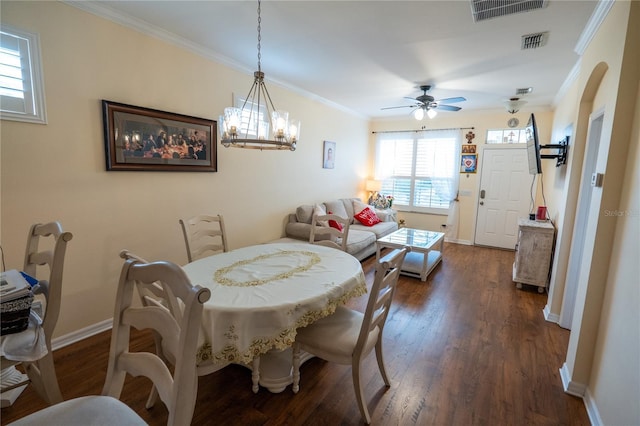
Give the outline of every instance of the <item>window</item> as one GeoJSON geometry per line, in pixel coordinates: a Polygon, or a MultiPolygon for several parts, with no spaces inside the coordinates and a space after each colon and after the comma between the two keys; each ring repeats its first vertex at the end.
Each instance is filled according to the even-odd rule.
{"type": "Polygon", "coordinates": [[[488,130],[486,144],[507,144],[526,143],[527,139],[525,129],[499,129],[495,130],[488,130]]]}
{"type": "MultiPolygon", "coordinates": [[[[266,105],[261,102],[260,105],[244,98],[236,97],[235,100],[235,107],[239,108],[242,112],[240,130],[239,134],[242,137],[256,137],[258,133],[258,123],[268,123],[271,117],[264,117],[267,110],[266,105]]],[[[268,138],[268,127],[265,129],[261,129],[261,134],[268,138]]]]}
{"type": "Polygon", "coordinates": [[[417,132],[379,133],[377,142],[376,163],[376,177],[382,181],[381,194],[394,196],[393,207],[402,210],[439,214],[447,214],[452,200],[456,197],[459,173],[461,134],[459,129],[452,130],[437,130],[417,132]]]}
{"type": "Polygon", "coordinates": [[[41,73],[39,40],[37,35],[24,32],[11,28],[3,24],[0,34],[0,119],[39,123],[46,123],[46,118],[44,96],[44,87],[41,73]]]}

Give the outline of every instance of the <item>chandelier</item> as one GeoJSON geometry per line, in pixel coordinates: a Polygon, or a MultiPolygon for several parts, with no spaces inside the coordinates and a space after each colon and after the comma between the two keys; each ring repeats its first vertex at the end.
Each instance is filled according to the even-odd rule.
{"type": "Polygon", "coordinates": [[[300,121],[289,118],[288,112],[276,109],[273,104],[264,82],[264,74],[261,69],[261,2],[258,0],[258,24],[257,28],[258,38],[257,50],[258,70],[254,72],[254,81],[241,108],[233,107],[225,108],[224,115],[219,116],[219,130],[222,145],[226,147],[266,150],[275,150],[288,149],[294,152],[299,137],[300,129],[300,121]]]}
{"type": "Polygon", "coordinates": [[[507,110],[510,114],[514,114],[518,112],[527,102],[519,99],[520,98],[514,97],[509,99],[509,100],[504,102],[504,104],[507,110]]]}

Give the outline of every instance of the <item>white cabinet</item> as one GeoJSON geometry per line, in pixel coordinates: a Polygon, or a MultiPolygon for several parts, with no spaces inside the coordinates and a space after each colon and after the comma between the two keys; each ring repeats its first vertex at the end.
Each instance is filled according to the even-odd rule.
{"type": "Polygon", "coordinates": [[[518,226],[518,241],[516,246],[515,261],[513,265],[513,281],[516,282],[517,288],[522,288],[522,284],[526,284],[538,286],[538,292],[543,293],[546,287],[550,268],[554,242],[555,230],[553,226],[550,222],[542,222],[525,219],[519,219],[518,226]]]}

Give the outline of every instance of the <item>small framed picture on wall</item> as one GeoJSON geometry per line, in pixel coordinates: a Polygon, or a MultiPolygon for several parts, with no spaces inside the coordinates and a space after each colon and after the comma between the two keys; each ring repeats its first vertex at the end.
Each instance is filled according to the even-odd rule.
{"type": "Polygon", "coordinates": [[[323,152],[323,168],[328,169],[333,169],[335,164],[336,144],[335,142],[328,141],[324,141],[323,152]]]}
{"type": "Polygon", "coordinates": [[[476,173],[477,161],[477,154],[462,154],[461,159],[461,168],[460,173],[476,173]]]}

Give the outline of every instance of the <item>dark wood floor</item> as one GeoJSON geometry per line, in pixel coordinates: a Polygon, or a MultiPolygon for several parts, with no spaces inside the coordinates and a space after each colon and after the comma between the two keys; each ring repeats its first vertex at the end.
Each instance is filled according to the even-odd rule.
{"type": "MultiPolygon", "coordinates": [[[[385,330],[386,365],[392,381],[391,389],[385,388],[372,355],[364,363],[365,392],[374,425],[590,425],[582,399],[564,394],[558,371],[564,361],[569,335],[568,331],[544,320],[542,312],[547,298],[532,288],[517,290],[510,279],[514,252],[446,243],[444,261],[433,272],[426,283],[402,276],[385,330]]],[[[257,395],[252,393],[250,372],[242,366],[231,366],[199,380],[198,398],[193,421],[193,425],[357,425],[362,423],[353,392],[350,368],[313,359],[302,365],[301,391],[294,396],[290,387],[278,395],[261,388],[257,395]]],[[[110,333],[106,332],[54,352],[55,363],[64,399],[100,393],[105,377],[110,333]]],[[[161,401],[151,411],[144,408],[150,382],[141,378],[128,378],[121,398],[152,425],[166,424],[167,412],[161,401]]],[[[12,407],[2,409],[1,423],[5,424],[46,406],[29,386],[12,407]]],[[[153,350],[152,338],[145,333],[135,334],[135,348],[153,350]]],[[[363,264],[370,286],[374,258],[369,258],[363,264]]],[[[365,301],[363,296],[350,305],[363,310],[365,301]]]]}

